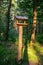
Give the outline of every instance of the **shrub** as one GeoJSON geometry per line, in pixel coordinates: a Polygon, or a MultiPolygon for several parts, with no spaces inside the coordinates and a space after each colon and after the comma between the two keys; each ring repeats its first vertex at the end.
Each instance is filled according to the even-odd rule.
{"type": "Polygon", "coordinates": [[[43,44],[43,34],[38,35],[36,36],[36,40],[40,43],[43,44]]]}

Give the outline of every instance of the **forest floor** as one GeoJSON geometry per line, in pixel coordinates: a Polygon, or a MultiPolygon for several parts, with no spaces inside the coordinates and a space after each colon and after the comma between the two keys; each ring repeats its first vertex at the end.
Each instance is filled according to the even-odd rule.
{"type": "Polygon", "coordinates": [[[33,45],[35,46],[33,47],[29,47],[28,50],[28,59],[29,57],[28,62],[26,62],[22,65],[43,65],[43,45],[42,45],[38,43],[37,43],[33,45]]]}
{"type": "MultiPolygon", "coordinates": [[[[40,43],[36,43],[35,42],[34,47],[30,47],[28,44],[28,48],[26,47],[27,48],[23,47],[23,61],[22,65],[43,65],[43,45],[39,44],[40,43]]],[[[6,43],[1,43],[0,46],[0,57],[1,61],[0,59],[0,65],[16,65],[15,60],[15,59],[17,56],[17,44],[11,43],[13,42],[9,43],[8,42],[6,43]]]]}

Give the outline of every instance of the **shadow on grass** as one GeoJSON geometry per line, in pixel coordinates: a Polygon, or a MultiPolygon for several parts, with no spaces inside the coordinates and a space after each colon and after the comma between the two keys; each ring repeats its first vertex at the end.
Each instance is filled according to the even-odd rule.
{"type": "Polygon", "coordinates": [[[28,46],[27,48],[28,40],[28,27],[26,32],[27,34],[27,35],[25,39],[24,47],[23,58],[23,65],[29,65],[29,61],[28,54],[28,46]]]}
{"type": "Polygon", "coordinates": [[[23,58],[24,64],[22,65],[29,65],[29,60],[27,50],[27,46],[25,46],[25,48],[23,58]]]}

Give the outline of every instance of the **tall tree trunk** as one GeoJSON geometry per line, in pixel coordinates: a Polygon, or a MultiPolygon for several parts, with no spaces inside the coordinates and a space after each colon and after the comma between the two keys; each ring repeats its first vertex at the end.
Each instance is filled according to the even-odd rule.
{"type": "MultiPolygon", "coordinates": [[[[2,12],[1,6],[3,2],[3,0],[0,0],[0,24],[2,20],[1,18],[2,12]]],[[[1,27],[0,29],[0,37],[1,35],[1,27]]]]}
{"type": "Polygon", "coordinates": [[[9,0],[9,4],[7,13],[7,17],[6,28],[5,40],[5,41],[8,40],[9,31],[9,27],[10,17],[10,12],[12,0],[9,0]]]}
{"type": "Polygon", "coordinates": [[[31,44],[32,46],[35,41],[35,35],[36,27],[37,19],[36,21],[37,17],[37,13],[36,9],[37,5],[37,1],[35,0],[33,2],[33,24],[32,29],[31,40],[30,44],[31,44]]]}
{"type": "Polygon", "coordinates": [[[0,0],[0,7],[3,2],[3,0],[0,0]]]}

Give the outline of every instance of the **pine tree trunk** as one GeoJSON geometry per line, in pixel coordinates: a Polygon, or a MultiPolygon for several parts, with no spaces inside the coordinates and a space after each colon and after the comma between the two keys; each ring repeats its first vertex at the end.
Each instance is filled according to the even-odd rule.
{"type": "Polygon", "coordinates": [[[37,17],[37,11],[36,10],[37,4],[36,0],[34,0],[33,5],[33,22],[32,31],[30,44],[31,44],[32,46],[35,41],[35,35],[36,27],[37,19],[36,21],[37,17]]]}
{"type": "Polygon", "coordinates": [[[10,16],[10,12],[12,0],[9,0],[9,4],[8,8],[7,15],[6,27],[5,39],[6,42],[8,40],[9,32],[9,28],[10,16]]]}

